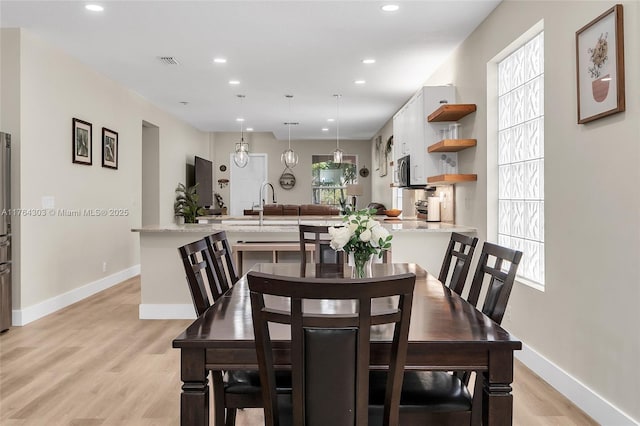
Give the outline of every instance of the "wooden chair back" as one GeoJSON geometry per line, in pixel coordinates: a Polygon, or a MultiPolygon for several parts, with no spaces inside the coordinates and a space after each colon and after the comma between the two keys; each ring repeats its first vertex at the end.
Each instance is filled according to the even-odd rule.
{"type": "Polygon", "coordinates": [[[178,249],[181,256],[187,280],[196,312],[198,316],[205,312],[224,292],[216,274],[215,274],[210,250],[205,240],[203,239],[183,246],[178,249]]]}
{"type": "Polygon", "coordinates": [[[204,238],[209,248],[214,270],[221,287],[222,293],[226,292],[229,288],[235,284],[239,279],[237,270],[232,258],[232,249],[227,239],[225,231],[219,231],[204,238]]]}
{"type": "Polygon", "coordinates": [[[299,225],[301,260],[302,265],[306,264],[310,259],[307,259],[306,244],[312,243],[315,247],[313,263],[345,263],[344,251],[336,252],[329,246],[331,239],[328,233],[329,226],[299,225]]]}
{"type": "Polygon", "coordinates": [[[268,323],[289,324],[291,331],[292,403],[290,411],[293,424],[306,426],[347,425],[365,426],[369,424],[368,400],[369,394],[370,336],[372,327],[392,323],[394,328],[385,397],[384,425],[397,425],[403,373],[408,343],[408,334],[415,279],[415,274],[405,274],[389,277],[354,280],[347,279],[299,278],[282,277],[250,271],[247,276],[250,293],[260,378],[262,384],[266,426],[279,425],[281,414],[276,396],[273,348],[279,343],[272,344],[268,323]],[[320,315],[309,300],[336,301],[336,306],[349,306],[348,311],[320,315]],[[399,296],[384,304],[383,312],[372,311],[372,299],[399,296]],[[281,306],[265,306],[265,295],[279,297],[286,298],[281,306]]]}
{"type": "Polygon", "coordinates": [[[463,291],[475,248],[478,242],[478,238],[465,235],[453,232],[444,258],[438,279],[458,294],[461,295],[463,291]],[[451,278],[447,282],[447,277],[451,271],[451,278]],[[455,262],[453,268],[450,267],[455,257],[455,262]]]}
{"type": "Polygon", "coordinates": [[[484,301],[482,312],[498,324],[501,324],[513,285],[519,264],[522,256],[522,252],[487,242],[485,242],[478,263],[467,299],[472,305],[477,306],[485,278],[489,277],[489,282],[484,301]],[[503,262],[509,262],[508,269],[503,267],[503,262]],[[490,258],[495,259],[493,265],[490,265],[490,258]]]}

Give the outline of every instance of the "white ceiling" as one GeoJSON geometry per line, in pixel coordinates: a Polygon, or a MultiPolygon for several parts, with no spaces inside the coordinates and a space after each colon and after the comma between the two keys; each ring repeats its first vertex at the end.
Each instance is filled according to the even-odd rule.
{"type": "Polygon", "coordinates": [[[370,139],[408,99],[437,67],[486,17],[501,0],[437,1],[184,1],[2,1],[0,5],[1,27],[23,27],[73,56],[94,69],[145,97],[152,103],[204,131],[240,131],[236,117],[244,116],[246,125],[257,131],[273,131],[278,139],[287,139],[286,121],[301,123],[292,129],[292,139],[334,139],[336,134],[335,123],[326,122],[337,115],[334,94],[342,94],[339,119],[341,139],[370,139]],[[159,62],[159,56],[173,56],[180,62],[177,67],[159,62]],[[104,6],[104,12],[90,12],[83,7],[90,2],[104,6]],[[381,5],[396,3],[401,7],[397,12],[382,12],[381,5]],[[365,58],[376,58],[376,64],[366,66],[360,61],[365,58]],[[213,64],[213,57],[226,57],[227,64],[213,64]],[[229,79],[237,79],[242,83],[236,87],[228,84],[229,79]],[[291,113],[285,94],[292,94],[291,113]],[[241,106],[236,94],[246,95],[241,106]],[[367,80],[365,85],[353,84],[358,79],[367,80]],[[321,127],[328,127],[330,132],[322,132],[321,127]]]}

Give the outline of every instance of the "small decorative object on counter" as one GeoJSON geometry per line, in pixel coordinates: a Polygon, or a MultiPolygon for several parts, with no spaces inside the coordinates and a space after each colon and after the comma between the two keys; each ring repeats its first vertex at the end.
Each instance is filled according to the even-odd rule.
{"type": "Polygon", "coordinates": [[[222,196],[218,193],[214,193],[214,196],[216,200],[216,202],[219,208],[224,208],[225,206],[222,196]]]}
{"type": "Polygon", "coordinates": [[[354,278],[362,278],[366,276],[366,271],[370,269],[370,265],[373,255],[377,255],[382,258],[382,252],[391,248],[391,241],[392,237],[387,230],[371,217],[376,211],[373,209],[366,209],[353,212],[343,218],[346,226],[340,227],[329,227],[328,231],[331,237],[330,246],[337,251],[343,251],[347,254],[353,254],[354,268],[354,278]]]}

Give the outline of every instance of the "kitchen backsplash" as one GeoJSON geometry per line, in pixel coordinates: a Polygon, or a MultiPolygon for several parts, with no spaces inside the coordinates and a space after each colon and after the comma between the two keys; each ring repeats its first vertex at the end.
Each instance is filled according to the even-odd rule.
{"type": "Polygon", "coordinates": [[[419,200],[426,200],[430,197],[438,197],[440,200],[440,222],[454,223],[455,217],[455,189],[454,185],[436,186],[435,191],[428,191],[421,189],[404,189],[402,197],[402,217],[405,219],[417,218],[426,220],[426,215],[418,214],[415,205],[419,200]]]}

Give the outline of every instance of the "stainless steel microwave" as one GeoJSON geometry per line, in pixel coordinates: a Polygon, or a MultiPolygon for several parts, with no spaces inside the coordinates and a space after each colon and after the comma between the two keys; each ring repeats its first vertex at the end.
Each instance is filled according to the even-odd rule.
{"type": "Polygon", "coordinates": [[[398,185],[401,187],[408,187],[411,185],[410,174],[411,167],[410,166],[410,156],[401,157],[398,161],[398,185]]]}

